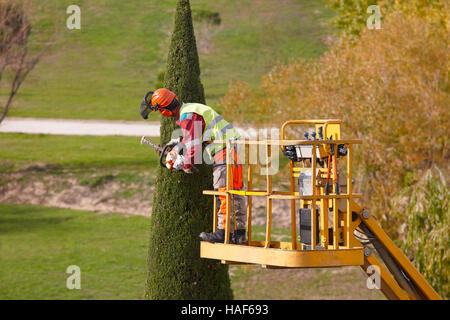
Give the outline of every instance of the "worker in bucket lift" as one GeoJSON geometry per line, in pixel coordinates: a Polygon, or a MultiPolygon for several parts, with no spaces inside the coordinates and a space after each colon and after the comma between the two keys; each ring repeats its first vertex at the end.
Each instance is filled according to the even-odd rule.
{"type": "MultiPolygon", "coordinates": [[[[173,139],[168,143],[173,147],[181,142],[185,145],[184,160],[176,169],[191,174],[198,171],[193,162],[201,163],[203,153],[202,148],[203,142],[218,140],[231,140],[240,138],[238,131],[209,106],[197,103],[189,103],[181,102],[173,92],[163,87],[153,92],[149,91],[145,96],[140,108],[140,114],[145,120],[151,111],[159,111],[163,116],[176,118],[176,122],[180,127],[183,135],[182,139],[173,139]]],[[[212,143],[206,146],[206,151],[213,169],[213,186],[216,191],[224,191],[226,187],[226,146],[222,144],[212,143]]],[[[231,213],[236,212],[236,219],[231,215],[230,220],[230,230],[235,230],[230,237],[232,243],[241,244],[246,242],[245,226],[246,220],[246,209],[245,196],[232,195],[231,213]],[[236,220],[236,229],[233,227],[236,220]]],[[[225,236],[226,196],[217,196],[218,226],[215,232],[210,233],[202,232],[199,237],[204,241],[219,242],[224,242],[225,236]]],[[[237,150],[232,150],[232,157],[234,162],[232,166],[232,174],[233,178],[232,189],[239,190],[243,188],[242,164],[238,164],[238,154],[237,150]]]]}

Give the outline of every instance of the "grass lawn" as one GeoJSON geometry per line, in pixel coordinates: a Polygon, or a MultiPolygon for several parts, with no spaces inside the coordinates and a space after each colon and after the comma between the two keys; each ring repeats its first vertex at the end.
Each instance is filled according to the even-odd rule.
{"type": "MultiPolygon", "coordinates": [[[[87,136],[30,135],[26,134],[2,133],[0,137],[0,172],[10,171],[16,169],[22,168],[31,164],[41,163],[53,165],[55,169],[77,169],[100,168],[105,169],[118,168],[124,170],[154,170],[158,164],[158,154],[148,147],[140,144],[140,139],[136,137],[108,136],[103,137],[87,136]]],[[[156,143],[159,139],[151,139],[156,143]]]]}
{"type": "Polygon", "coordinates": [[[231,266],[230,269],[232,289],[236,300],[256,299],[257,300],[291,300],[384,300],[385,298],[380,290],[372,290],[368,289],[366,283],[367,277],[359,266],[336,268],[316,268],[294,269],[264,269],[259,266],[231,266]]]}
{"type": "Polygon", "coordinates": [[[116,213],[100,215],[92,212],[32,206],[0,204],[0,240],[1,246],[0,299],[139,299],[143,298],[146,275],[146,262],[148,249],[149,219],[137,216],[127,217],[116,213]],[[69,290],[66,286],[66,280],[71,275],[66,273],[67,266],[78,265],[81,270],[81,290],[69,290]]]}
{"type": "MultiPolygon", "coordinates": [[[[1,246],[0,299],[142,299],[145,287],[149,228],[150,219],[138,216],[127,217],[122,214],[114,213],[101,215],[94,212],[24,205],[0,204],[0,240],[1,246]],[[66,286],[67,278],[71,275],[66,273],[67,267],[72,265],[80,266],[81,274],[81,290],[69,290],[66,286]]],[[[236,299],[383,299],[382,294],[377,290],[369,290],[365,285],[365,276],[358,267],[290,270],[268,270],[255,266],[230,266],[231,285],[236,299]]]]}
{"type": "MultiPolygon", "coordinates": [[[[31,73],[21,89],[10,111],[9,116],[33,117],[136,120],[140,117],[137,111],[146,90],[153,88],[158,75],[165,67],[176,0],[152,1],[131,0],[127,1],[115,0],[77,1],[81,11],[81,30],[70,30],[66,28],[66,8],[73,4],[73,0],[41,0],[31,3],[30,9],[33,19],[39,21],[34,27],[36,37],[46,40],[53,40],[54,44],[45,57],[31,73]]],[[[288,0],[280,2],[273,0],[245,1],[229,0],[197,0],[191,2],[193,11],[204,10],[217,11],[221,16],[221,25],[209,27],[203,22],[194,22],[197,38],[202,76],[207,102],[214,106],[226,91],[230,82],[237,79],[248,81],[252,87],[257,87],[262,76],[279,62],[286,62],[292,58],[314,58],[326,50],[322,37],[331,32],[326,22],[333,14],[332,10],[326,7],[326,0],[288,0]]],[[[0,97],[8,90],[3,82],[0,86],[0,97]]]]}

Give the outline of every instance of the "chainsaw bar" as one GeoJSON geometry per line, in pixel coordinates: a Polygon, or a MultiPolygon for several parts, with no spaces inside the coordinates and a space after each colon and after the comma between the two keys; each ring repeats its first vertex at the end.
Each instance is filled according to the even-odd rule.
{"type": "Polygon", "coordinates": [[[142,136],[140,144],[146,144],[154,149],[158,152],[161,153],[163,150],[163,148],[147,139],[145,136],[142,136]]]}

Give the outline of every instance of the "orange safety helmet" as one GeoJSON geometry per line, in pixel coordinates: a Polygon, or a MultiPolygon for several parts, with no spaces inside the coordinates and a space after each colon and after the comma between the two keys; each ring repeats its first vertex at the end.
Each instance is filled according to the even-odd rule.
{"type": "Polygon", "coordinates": [[[141,105],[140,112],[141,116],[146,120],[150,111],[160,111],[161,114],[168,117],[172,116],[174,111],[180,104],[174,92],[164,88],[160,88],[154,92],[150,91],[145,95],[144,100],[141,105]]]}

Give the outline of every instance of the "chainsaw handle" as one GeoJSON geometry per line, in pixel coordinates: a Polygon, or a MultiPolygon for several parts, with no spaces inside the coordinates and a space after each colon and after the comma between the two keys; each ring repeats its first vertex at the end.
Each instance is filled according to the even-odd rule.
{"type": "Polygon", "coordinates": [[[173,147],[171,145],[167,144],[162,148],[160,155],[159,160],[160,165],[164,168],[166,168],[166,166],[164,156],[166,155],[166,151],[167,153],[171,151],[173,147]]]}

